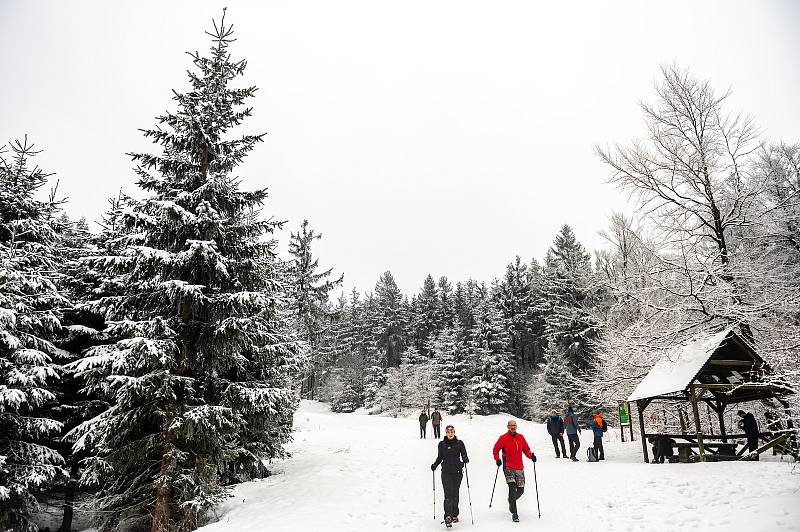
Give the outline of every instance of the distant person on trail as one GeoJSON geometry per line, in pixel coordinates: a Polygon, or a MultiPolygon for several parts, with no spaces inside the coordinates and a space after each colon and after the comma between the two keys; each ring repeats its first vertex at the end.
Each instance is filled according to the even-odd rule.
{"type": "Polygon", "coordinates": [[[564,416],[564,425],[568,438],[570,450],[570,459],[573,461],[578,461],[577,452],[580,447],[580,442],[579,435],[581,431],[578,425],[577,419],[571,406],[568,406],[564,416]]]}
{"type": "Polygon", "coordinates": [[[758,448],[759,434],[759,430],[757,421],[752,413],[741,410],[738,410],[737,414],[742,418],[738,423],[738,427],[744,430],[747,440],[747,444],[746,448],[749,453],[755,452],[758,448]]]}
{"type": "Polygon", "coordinates": [[[525,484],[524,467],[522,458],[523,454],[536,463],[536,455],[532,452],[523,436],[516,432],[517,426],[516,420],[508,420],[507,427],[508,431],[500,436],[493,448],[493,455],[498,467],[502,465],[505,478],[509,491],[508,500],[513,522],[518,522],[517,501],[523,494],[525,484]],[[502,449],[503,459],[501,460],[499,454],[502,449]]]}
{"type": "Polygon", "coordinates": [[[424,410],[422,410],[419,416],[420,432],[420,439],[426,438],[426,427],[427,429],[428,416],[424,410]]]}
{"type": "Polygon", "coordinates": [[[603,418],[603,414],[601,410],[596,410],[592,420],[589,425],[593,432],[594,439],[593,440],[593,446],[598,459],[599,460],[604,460],[604,450],[602,441],[603,433],[607,431],[607,424],[603,418]]]}
{"type": "Polygon", "coordinates": [[[444,514],[445,524],[449,527],[451,523],[459,521],[459,492],[462,479],[462,467],[469,462],[464,442],[456,438],[453,425],[447,425],[446,430],[446,436],[438,443],[438,454],[436,460],[430,467],[433,472],[441,462],[442,466],[441,479],[444,492],[444,514]]]}
{"type": "Polygon", "coordinates": [[[548,432],[551,436],[557,458],[561,458],[562,454],[564,458],[567,458],[567,454],[563,437],[565,426],[564,422],[555,409],[551,410],[546,424],[548,432]],[[560,443],[561,451],[559,451],[558,443],[560,443]]]}
{"type": "Polygon", "coordinates": [[[433,431],[434,438],[441,438],[441,428],[442,416],[438,410],[434,410],[434,411],[431,415],[431,420],[433,431]]]}

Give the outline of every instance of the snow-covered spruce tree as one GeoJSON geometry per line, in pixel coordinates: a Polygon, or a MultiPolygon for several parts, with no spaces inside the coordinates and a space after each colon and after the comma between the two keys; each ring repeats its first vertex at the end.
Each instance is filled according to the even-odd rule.
{"type": "Polygon", "coordinates": [[[265,461],[283,454],[297,402],[290,385],[302,369],[303,343],[295,340],[289,325],[281,267],[275,256],[275,240],[266,238],[280,223],[262,220],[259,211],[268,194],[265,189],[243,192],[233,172],[264,135],[231,136],[231,131],[252,113],[245,103],[257,88],[234,88],[231,83],[243,74],[247,62],[232,60],[228,48],[234,38],[224,18],[214,25],[210,55],[191,54],[194,70],[189,72],[190,90],[174,95],[178,110],[159,117],[159,126],[143,133],[163,148],[159,155],[133,154],[140,186],[149,196],[122,215],[133,229],[121,254],[98,257],[95,266],[125,280],[123,293],[94,301],[111,323],[105,332],[115,341],[89,350],[86,357],[71,366],[87,381],[87,390],[108,394],[112,404],[108,410],[75,430],[77,451],[88,449],[96,455],[87,460],[82,481],[98,488],[99,529],[148,528],[155,532],[194,529],[202,522],[207,510],[228,496],[228,482],[265,474],[265,461]]]}
{"type": "Polygon", "coordinates": [[[308,374],[303,383],[303,395],[314,400],[318,374],[321,369],[321,337],[329,326],[332,312],[329,296],[330,292],[343,283],[343,274],[335,279],[330,279],[333,268],[319,272],[319,260],[312,255],[311,247],[314,241],[321,239],[322,235],[309,228],[308,220],[304,220],[299,231],[290,235],[289,252],[292,257],[289,264],[292,293],[292,303],[295,325],[299,338],[308,344],[311,356],[308,374]]]}
{"type": "Polygon", "coordinates": [[[421,352],[425,352],[429,339],[436,335],[438,327],[438,321],[440,317],[440,309],[439,294],[434,280],[432,276],[428,275],[423,284],[421,291],[415,299],[415,303],[412,308],[412,314],[410,326],[412,340],[415,347],[421,352]]]}
{"type": "Polygon", "coordinates": [[[505,328],[501,315],[494,305],[487,301],[477,309],[476,323],[470,333],[470,352],[476,366],[476,374],[469,380],[476,412],[480,414],[495,414],[501,411],[507,411],[512,394],[514,367],[513,356],[509,349],[509,335],[505,328]]]}
{"type": "Polygon", "coordinates": [[[0,511],[0,530],[39,530],[29,519],[37,507],[36,497],[53,484],[67,478],[63,457],[51,446],[52,438],[60,433],[63,424],[55,419],[51,409],[57,399],[50,387],[59,380],[61,351],[52,343],[61,326],[61,309],[69,306],[69,302],[58,293],[54,280],[55,276],[54,251],[58,237],[51,224],[52,202],[35,200],[35,193],[47,183],[49,175],[36,166],[31,169],[31,159],[38,153],[25,137],[24,141],[12,142],[10,155],[0,151],[0,511]]]}
{"type": "Polygon", "coordinates": [[[372,324],[372,329],[376,344],[382,355],[382,367],[395,367],[399,365],[401,353],[404,349],[406,341],[406,325],[402,310],[403,296],[391,272],[387,271],[381,276],[376,284],[374,297],[372,299],[372,304],[368,306],[368,315],[372,324]]]}
{"type": "MultiPolygon", "coordinates": [[[[593,360],[592,343],[600,332],[600,325],[591,312],[594,301],[593,280],[590,258],[569,227],[565,225],[560,230],[546,256],[542,285],[544,302],[545,329],[548,340],[543,367],[544,389],[553,391],[558,389],[560,398],[577,408],[585,406],[586,399],[582,393],[584,389],[581,385],[593,360]]],[[[553,394],[546,394],[540,386],[529,398],[529,407],[532,417],[536,419],[543,417],[549,409],[553,394]],[[544,403],[538,403],[539,398],[544,399],[544,403]]]]}
{"type": "Polygon", "coordinates": [[[433,370],[436,375],[435,379],[437,383],[436,392],[437,402],[451,414],[465,412],[467,393],[470,376],[470,365],[465,352],[458,340],[458,332],[452,327],[445,327],[432,342],[430,348],[432,355],[433,370]]]}

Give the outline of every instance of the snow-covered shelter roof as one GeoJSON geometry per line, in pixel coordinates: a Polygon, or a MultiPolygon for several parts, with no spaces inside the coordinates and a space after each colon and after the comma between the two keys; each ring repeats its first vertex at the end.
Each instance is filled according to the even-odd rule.
{"type": "Polygon", "coordinates": [[[630,401],[665,395],[685,390],[697,376],[711,357],[733,333],[733,328],[729,327],[715,334],[696,337],[684,344],[673,349],[657,362],[632,393],[628,399],[630,401]]]}

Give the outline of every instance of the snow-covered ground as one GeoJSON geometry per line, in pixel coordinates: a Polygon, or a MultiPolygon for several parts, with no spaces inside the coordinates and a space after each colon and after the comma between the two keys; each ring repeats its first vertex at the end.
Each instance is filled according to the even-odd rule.
{"type": "MultiPolygon", "coordinates": [[[[532,462],[525,460],[527,483],[525,494],[519,501],[520,523],[511,523],[506,501],[507,490],[501,474],[491,510],[488,506],[496,469],[490,447],[505,429],[506,416],[473,417],[453,416],[444,420],[455,425],[457,435],[465,441],[470,458],[469,476],[475,525],[471,524],[466,481],[461,485],[461,522],[453,526],[457,529],[493,531],[520,530],[554,531],[587,530],[622,531],[800,531],[800,474],[788,464],[774,461],[689,464],[643,464],[640,441],[621,443],[616,432],[606,434],[606,462],[586,463],[585,448],[591,443],[591,431],[583,431],[579,463],[556,458],[544,425],[519,420],[519,428],[538,456],[537,469],[542,519],[537,518],[532,462]]],[[[434,520],[431,466],[436,454],[436,439],[419,440],[417,420],[357,414],[332,414],[324,404],[304,401],[295,417],[296,437],[290,448],[294,457],[273,467],[277,474],[261,481],[246,483],[236,488],[234,497],[218,511],[220,521],[200,529],[204,532],[221,531],[367,531],[389,529],[408,531],[443,530],[442,492],[438,468],[436,474],[436,516],[434,520]]]]}

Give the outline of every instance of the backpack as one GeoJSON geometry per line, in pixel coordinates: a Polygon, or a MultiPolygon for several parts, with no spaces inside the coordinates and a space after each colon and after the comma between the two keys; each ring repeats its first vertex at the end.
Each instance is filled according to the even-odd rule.
{"type": "Polygon", "coordinates": [[[597,454],[595,449],[593,448],[595,447],[588,447],[587,450],[587,458],[588,462],[598,462],[597,454]]]}

